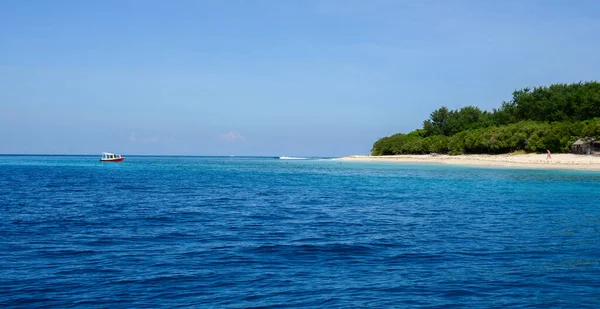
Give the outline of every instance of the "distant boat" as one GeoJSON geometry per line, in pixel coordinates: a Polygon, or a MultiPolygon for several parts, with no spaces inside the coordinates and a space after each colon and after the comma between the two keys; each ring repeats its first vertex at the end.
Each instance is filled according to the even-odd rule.
{"type": "Polygon", "coordinates": [[[103,162],[120,162],[124,161],[124,157],[123,157],[119,154],[115,154],[111,153],[103,152],[100,161],[103,162]]]}

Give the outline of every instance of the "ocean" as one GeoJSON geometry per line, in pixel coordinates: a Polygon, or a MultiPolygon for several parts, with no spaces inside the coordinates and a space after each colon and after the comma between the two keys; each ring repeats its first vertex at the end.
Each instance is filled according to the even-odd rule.
{"type": "Polygon", "coordinates": [[[526,308],[600,308],[600,206],[596,195],[600,182],[599,172],[470,168],[440,165],[341,162],[323,159],[295,160],[243,157],[159,157],[127,156],[124,163],[99,163],[99,156],[0,156],[0,308],[307,308],[484,308],[497,307],[526,308]]]}

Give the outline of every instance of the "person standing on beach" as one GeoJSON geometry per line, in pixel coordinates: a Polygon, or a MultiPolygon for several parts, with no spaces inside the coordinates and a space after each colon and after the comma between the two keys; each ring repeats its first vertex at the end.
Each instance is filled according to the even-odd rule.
{"type": "Polygon", "coordinates": [[[551,159],[551,154],[550,150],[547,150],[547,154],[546,159],[547,160],[551,159]]]}

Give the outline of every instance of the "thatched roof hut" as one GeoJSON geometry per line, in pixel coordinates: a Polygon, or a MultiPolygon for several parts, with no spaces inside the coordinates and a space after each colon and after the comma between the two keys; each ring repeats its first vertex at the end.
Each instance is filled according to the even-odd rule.
{"type": "Polygon", "coordinates": [[[572,153],[577,154],[592,154],[597,151],[598,151],[600,147],[600,143],[594,138],[586,138],[588,137],[579,139],[572,144],[571,149],[572,153]]]}

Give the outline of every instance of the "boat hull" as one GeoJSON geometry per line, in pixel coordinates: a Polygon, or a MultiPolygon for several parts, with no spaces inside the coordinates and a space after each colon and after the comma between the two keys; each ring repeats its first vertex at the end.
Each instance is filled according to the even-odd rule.
{"type": "Polygon", "coordinates": [[[123,162],[124,160],[124,158],[117,158],[113,159],[100,159],[101,162],[123,162]]]}

